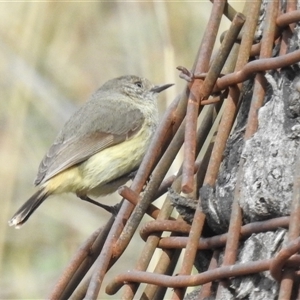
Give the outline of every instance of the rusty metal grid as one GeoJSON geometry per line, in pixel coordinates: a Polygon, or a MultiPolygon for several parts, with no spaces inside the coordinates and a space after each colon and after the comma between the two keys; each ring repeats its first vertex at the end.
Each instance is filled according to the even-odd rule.
{"type": "Polygon", "coordinates": [[[214,299],[220,299],[222,286],[228,278],[268,271],[279,284],[279,299],[291,299],[292,287],[300,282],[294,279],[299,277],[300,255],[299,221],[300,215],[300,153],[298,153],[295,169],[291,215],[243,225],[241,208],[239,204],[239,189],[244,163],[240,161],[231,212],[230,224],[227,233],[206,237],[202,236],[206,216],[198,204],[191,224],[187,224],[180,216],[176,219],[171,216],[173,209],[169,193],[165,198],[164,203],[160,209],[151,203],[166,193],[170,187],[178,193],[183,192],[189,195],[190,199],[202,201],[197,192],[202,185],[215,185],[227,140],[232,130],[240,105],[243,83],[255,74],[253,94],[244,136],[245,142],[254,135],[258,126],[258,110],[263,104],[265,93],[265,71],[282,68],[300,62],[300,49],[288,53],[288,38],[292,35],[296,22],[300,22],[300,13],[297,9],[297,0],[287,1],[286,12],[282,12],[279,0],[267,1],[265,24],[260,42],[255,43],[255,35],[262,2],[249,0],[245,2],[244,14],[238,13],[225,1],[214,1],[209,20],[194,64],[190,71],[183,67],[179,67],[180,77],[187,81],[185,89],[176,98],[167,110],[144,159],[130,188],[121,186],[119,193],[124,199],[117,215],[111,217],[107,224],[94,232],[80,248],[63,273],[48,299],[97,299],[99,291],[106,273],[122,254],[126,248],[145,214],[150,215],[154,220],[143,224],[139,233],[145,244],[133,269],[121,273],[107,285],[106,293],[112,295],[123,287],[123,299],[133,299],[141,283],[147,283],[140,299],[163,299],[167,288],[173,288],[172,299],[183,299],[187,287],[203,285],[197,299],[203,299],[211,295],[211,286],[214,281],[219,283],[214,299]],[[273,258],[236,264],[238,245],[254,233],[276,230],[279,228],[288,228],[288,242],[273,258]],[[206,271],[195,275],[191,275],[197,251],[213,249],[211,261],[206,271]],[[226,17],[232,22],[230,28],[223,37],[221,46],[216,56],[212,58],[212,52],[222,17],[226,17]],[[183,163],[176,176],[165,177],[178,152],[183,145],[184,152],[183,163]],[[154,272],[146,271],[156,249],[163,249],[154,272]],[[184,249],[183,260],[178,273],[173,275],[180,253],[184,249]],[[272,57],[273,44],[279,45],[280,51],[276,57],[272,57]],[[220,249],[224,249],[222,264],[218,265],[220,249]],[[197,130],[198,114],[203,116],[201,123],[197,130]],[[85,276],[92,265],[93,271],[90,276],[85,276]],[[170,232],[169,236],[162,237],[163,232],[170,232]],[[203,157],[197,158],[200,151],[204,153],[203,157]]]}

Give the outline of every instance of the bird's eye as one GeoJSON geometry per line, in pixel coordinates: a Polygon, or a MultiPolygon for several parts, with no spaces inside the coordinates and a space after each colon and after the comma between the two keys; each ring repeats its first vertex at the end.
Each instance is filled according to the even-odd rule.
{"type": "Polygon", "coordinates": [[[140,88],[144,87],[143,86],[143,85],[141,81],[136,81],[138,82],[133,83],[140,88]]]}

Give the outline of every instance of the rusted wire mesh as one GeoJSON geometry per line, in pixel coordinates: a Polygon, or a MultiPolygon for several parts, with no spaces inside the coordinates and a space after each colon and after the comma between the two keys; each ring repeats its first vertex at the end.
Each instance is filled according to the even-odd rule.
{"type": "MultiPolygon", "coordinates": [[[[297,8],[297,1],[289,1],[284,5],[280,0],[260,2],[262,1],[246,1],[243,13],[237,13],[224,1],[214,1],[210,17],[194,65],[190,72],[184,67],[179,67],[181,77],[187,81],[185,89],[173,102],[166,112],[147,153],[130,188],[122,187],[118,190],[124,199],[116,217],[112,216],[106,225],[93,233],[78,251],[62,275],[51,294],[49,299],[96,299],[106,273],[122,254],[126,248],[145,214],[149,214],[154,220],[142,225],[140,234],[145,243],[133,270],[120,273],[105,289],[110,296],[123,287],[123,299],[133,299],[141,283],[147,283],[140,299],[163,299],[167,288],[174,288],[172,299],[184,299],[186,288],[192,286],[202,286],[195,294],[197,299],[204,299],[209,296],[215,299],[255,299],[255,295],[272,295],[281,299],[296,298],[299,293],[299,271],[300,257],[297,253],[300,249],[299,229],[300,207],[300,153],[296,149],[291,164],[294,172],[293,183],[289,185],[292,196],[288,205],[288,211],[267,212],[264,216],[247,213],[248,201],[242,201],[248,163],[241,153],[258,130],[259,119],[258,111],[270,98],[269,94],[276,94],[288,81],[277,83],[293,71],[288,82],[295,81],[288,87],[299,97],[299,85],[295,80],[299,67],[292,67],[300,61],[300,50],[289,42],[298,34],[294,22],[300,22],[300,12],[297,8]],[[224,203],[224,215],[228,215],[227,221],[216,218],[219,207],[212,203],[223,201],[219,182],[234,174],[230,200],[224,203]],[[224,36],[218,53],[213,57],[212,53],[221,19],[225,16],[231,20],[231,26],[224,36]],[[176,176],[164,178],[182,145],[184,149],[183,163],[176,176]],[[271,235],[272,255],[258,251],[249,256],[249,244],[267,247],[271,235]],[[157,248],[163,249],[154,272],[146,271],[157,248]],[[234,172],[227,175],[222,166],[229,159],[233,160],[234,172]],[[173,274],[179,255],[184,248],[184,256],[178,274],[173,274]],[[168,192],[161,209],[157,208],[152,202],[168,192]],[[236,134],[239,138],[240,149],[236,153],[232,146],[236,134]],[[178,218],[171,217],[174,205],[181,214],[178,218]],[[199,274],[191,275],[193,265],[197,266],[199,274]],[[92,265],[93,271],[91,277],[84,277],[92,265]],[[244,280],[251,283],[248,288],[243,289],[244,280]],[[262,277],[263,271],[269,271],[268,275],[262,277]],[[269,284],[260,285],[260,279],[269,284]],[[161,235],[166,232],[170,232],[170,236],[161,235]],[[258,279],[250,274],[262,276],[258,279]]],[[[259,197],[262,208],[266,199],[259,197]]]]}

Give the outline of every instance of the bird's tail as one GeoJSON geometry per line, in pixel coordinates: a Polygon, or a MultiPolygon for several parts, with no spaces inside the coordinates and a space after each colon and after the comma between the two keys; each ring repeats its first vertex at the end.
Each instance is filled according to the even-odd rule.
{"type": "Polygon", "coordinates": [[[48,194],[42,189],[40,190],[39,190],[22,205],[19,209],[8,222],[10,226],[15,226],[16,228],[20,228],[28,219],[31,215],[43,201],[47,198],[48,194]]]}

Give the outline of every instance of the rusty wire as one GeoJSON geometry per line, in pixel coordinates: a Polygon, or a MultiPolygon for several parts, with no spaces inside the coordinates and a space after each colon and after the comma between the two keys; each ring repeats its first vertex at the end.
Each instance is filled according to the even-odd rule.
{"type": "MultiPolygon", "coordinates": [[[[241,14],[237,13],[233,20],[230,28],[227,33],[219,50],[218,56],[214,60],[205,79],[197,92],[197,103],[188,101],[188,110],[189,108],[189,104],[196,105],[196,109],[192,108],[194,116],[196,116],[201,101],[207,98],[211,92],[216,81],[224,65],[237,36],[245,21],[245,17],[241,14]]],[[[185,154],[183,164],[183,174],[182,191],[188,193],[195,190],[194,179],[191,169],[195,162],[195,156],[196,146],[193,132],[196,131],[197,123],[197,119],[192,116],[189,120],[188,115],[189,109],[187,115],[189,122],[187,122],[185,134],[185,154]]],[[[198,204],[189,236],[189,242],[188,242],[179,274],[190,274],[193,266],[197,250],[197,243],[203,228],[205,217],[198,204]]],[[[186,289],[175,289],[172,298],[174,300],[183,298],[186,289]]],[[[217,11],[222,14],[224,9],[225,1],[218,3],[217,11]]],[[[216,13],[212,12],[212,17],[216,19],[216,13]]],[[[221,17],[217,18],[220,23],[221,17]]]]}
{"type": "MultiPolygon", "coordinates": [[[[279,282],[282,278],[282,271],[283,267],[288,259],[294,254],[298,252],[300,249],[300,237],[297,237],[297,238],[290,242],[278,252],[275,258],[271,261],[270,270],[271,275],[279,282]]],[[[297,267],[296,265],[292,265],[293,268],[297,267]]]]}
{"type": "MultiPolygon", "coordinates": [[[[263,221],[255,222],[247,224],[241,227],[239,234],[239,239],[244,239],[248,237],[254,233],[273,231],[279,228],[288,228],[289,224],[289,217],[281,217],[263,221]]],[[[228,237],[228,233],[223,233],[225,234],[218,235],[208,238],[200,238],[197,242],[197,250],[213,249],[217,248],[222,247],[227,243],[228,237]]],[[[188,237],[177,237],[165,237],[161,238],[159,242],[158,247],[166,249],[186,248],[188,237]]],[[[148,226],[147,230],[149,234],[152,229],[151,226],[147,225],[148,226]]]]}
{"type": "MultiPolygon", "coordinates": [[[[225,246],[224,258],[222,266],[231,265],[235,263],[237,255],[238,247],[239,236],[242,224],[242,214],[241,209],[239,205],[239,187],[241,176],[242,166],[240,165],[237,178],[237,182],[236,184],[233,203],[232,202],[231,214],[228,232],[228,241],[225,246]]],[[[247,6],[251,9],[248,16],[253,15],[253,18],[247,18],[249,21],[248,25],[246,22],[245,30],[241,44],[240,54],[238,58],[237,65],[237,71],[244,67],[250,56],[252,41],[253,41],[260,8],[260,2],[258,1],[254,4],[250,4],[250,1],[247,1],[247,6]]],[[[222,281],[218,287],[216,299],[221,299],[221,295],[223,286],[222,281]]],[[[247,125],[248,127],[250,115],[249,115],[247,125]]],[[[239,90],[241,89],[241,85],[239,85],[239,90]]],[[[259,73],[258,76],[262,76],[259,73]]]]}
{"type": "MultiPolygon", "coordinates": [[[[190,72],[185,68],[181,68],[181,77],[188,81],[184,90],[173,102],[168,109],[158,129],[147,153],[130,188],[122,187],[118,190],[124,199],[117,215],[109,220],[104,230],[98,229],[78,251],[56,285],[49,298],[54,299],[97,299],[105,274],[118,259],[126,248],[146,212],[155,220],[142,226],[140,233],[146,243],[134,270],[119,274],[106,288],[107,294],[113,294],[124,285],[123,299],[133,299],[140,283],[148,283],[140,299],[163,299],[167,288],[174,288],[172,299],[183,299],[186,287],[190,286],[203,285],[198,299],[210,296],[211,282],[236,276],[247,275],[269,270],[274,278],[280,282],[279,299],[289,299],[300,263],[300,256],[296,254],[300,249],[299,226],[300,204],[299,200],[300,190],[300,159],[297,160],[294,182],[294,191],[291,217],[284,217],[242,225],[241,210],[239,206],[239,187],[242,175],[243,160],[239,167],[228,233],[205,238],[201,238],[205,217],[198,204],[192,225],[188,224],[180,218],[171,218],[173,208],[168,195],[161,209],[151,203],[166,192],[170,186],[179,194],[182,190],[190,195],[192,199],[198,199],[197,190],[203,185],[214,186],[222,159],[227,139],[232,129],[240,104],[240,94],[243,82],[256,74],[253,94],[244,139],[248,139],[257,131],[257,111],[262,105],[265,92],[265,83],[263,72],[288,66],[300,61],[300,49],[287,54],[288,39],[294,29],[293,23],[300,21],[300,12],[296,10],[296,1],[288,1],[286,12],[278,15],[279,0],[268,2],[263,36],[260,43],[253,45],[261,1],[247,1],[245,7],[246,20],[240,44],[234,43],[243,20],[242,15],[236,13],[226,1],[213,1],[213,9],[193,67],[190,72]],[[238,243],[254,233],[275,230],[280,227],[289,228],[288,243],[277,254],[275,258],[240,264],[236,264],[238,243]],[[227,33],[220,51],[220,55],[209,64],[214,43],[220,20],[224,13],[232,22],[231,28],[227,33]],[[190,275],[197,250],[214,249],[208,270],[196,275],[190,275]],[[184,157],[183,164],[177,175],[163,180],[166,174],[184,141],[184,157]],[[162,248],[160,259],[153,273],[146,272],[156,248],[162,248]],[[182,249],[186,249],[181,269],[176,277],[172,275],[182,249]],[[271,57],[275,38],[280,44],[280,56],[271,57]],[[225,246],[224,256],[222,265],[218,266],[219,250],[214,250],[225,246]],[[94,270],[91,276],[79,283],[94,262],[94,270]],[[197,132],[197,121],[199,113],[205,116],[197,132]],[[260,57],[248,63],[249,57],[255,54],[260,57]],[[144,192],[140,193],[151,173],[151,177],[144,192]],[[162,232],[171,231],[170,236],[162,237],[162,232]],[[196,159],[200,150],[205,154],[201,158],[196,159]],[[209,109],[203,109],[203,105],[209,105],[209,109]],[[189,236],[177,236],[179,232],[189,236]],[[216,137],[209,135],[216,131],[216,137]],[[203,146],[207,138],[208,145],[203,146]],[[228,55],[227,64],[223,66],[228,55]],[[214,94],[221,91],[221,95],[214,94]]],[[[220,284],[215,298],[221,297],[220,284]]]]}
{"type": "MultiPolygon", "coordinates": [[[[140,282],[145,282],[157,285],[175,288],[180,288],[190,286],[196,286],[221,279],[257,273],[269,270],[273,259],[266,259],[257,261],[232,265],[233,266],[226,266],[213,269],[207,271],[196,275],[182,275],[172,276],[150,273],[152,272],[144,272],[132,270],[119,274],[106,288],[106,292],[110,295],[115,294],[121,287],[123,282],[131,281],[140,282]]],[[[284,258],[282,259],[290,266],[299,263],[299,258],[293,260],[284,258]]],[[[291,245],[291,249],[287,251],[296,252],[299,248],[299,240],[296,246],[296,244],[291,245]]]]}
{"type": "Polygon", "coordinates": [[[296,10],[296,1],[288,1],[288,12],[280,15],[277,19],[276,21],[276,25],[280,27],[284,27],[291,24],[292,23],[299,22],[300,16],[300,11],[298,10],[296,10]],[[294,9],[291,11],[289,10],[294,9]]]}
{"type": "Polygon", "coordinates": [[[262,59],[250,62],[244,67],[242,71],[236,72],[225,76],[217,80],[214,91],[216,92],[234,84],[240,83],[250,78],[254,73],[261,72],[269,70],[282,68],[299,62],[300,54],[300,49],[290,53],[282,56],[281,57],[271,58],[262,59]]]}
{"type": "Polygon", "coordinates": [[[110,229],[114,221],[114,217],[111,217],[106,225],[96,230],[86,241],[78,250],[61,276],[50,295],[48,299],[65,299],[69,298],[72,293],[84,276],[98,256],[101,250],[106,239],[110,229]]]}
{"type": "MultiPolygon", "coordinates": [[[[299,206],[299,183],[298,168],[300,164],[299,157],[296,163],[296,173],[294,179],[294,189],[289,228],[288,240],[291,242],[298,237],[300,232],[298,226],[295,225],[294,222],[298,222],[299,206]]],[[[288,268],[284,270],[280,284],[278,300],[288,299],[292,298],[291,297],[294,278],[293,274],[294,270],[288,268]]],[[[290,1],[287,5],[287,13],[281,15],[277,18],[276,23],[277,25],[282,27],[290,24],[290,21],[295,20],[295,16],[299,20],[300,16],[299,11],[293,10],[296,9],[296,5],[295,1],[290,1]]],[[[281,46],[280,51],[280,55],[284,55],[286,53],[288,45],[288,40],[291,36],[292,27],[288,27],[288,29],[283,32],[281,46]]],[[[271,269],[271,274],[274,273],[274,269],[275,268],[271,269]]],[[[277,270],[278,274],[281,270],[277,270]]]]}
{"type": "MultiPolygon", "coordinates": [[[[147,240],[141,255],[136,264],[135,269],[143,271],[146,270],[151,260],[160,238],[160,234],[158,232],[157,234],[151,235],[147,240]]],[[[163,220],[168,219],[173,209],[171,205],[169,200],[167,199],[164,203],[156,219],[159,220],[163,220]]],[[[137,283],[133,284],[127,284],[124,288],[123,299],[132,299],[134,295],[137,290],[139,285],[137,283]]],[[[179,187],[180,183],[180,179],[176,179],[172,186],[174,188],[179,187]]],[[[164,262],[160,262],[160,266],[166,266],[170,261],[164,262]]],[[[167,260],[171,254],[166,257],[167,260]]],[[[145,291],[144,293],[148,294],[149,292],[145,291]]]]}
{"type": "MultiPolygon", "coordinates": [[[[214,60],[207,75],[198,92],[197,103],[193,102],[189,102],[190,104],[198,106],[202,100],[204,100],[210,94],[227,58],[237,36],[244,22],[244,18],[242,14],[237,14],[233,20],[232,26],[227,33],[218,54],[214,60]]],[[[193,224],[190,233],[189,243],[187,245],[181,269],[179,274],[190,274],[196,254],[198,240],[201,234],[205,218],[205,217],[198,205],[194,217],[193,224]]],[[[188,122],[189,126],[186,127],[185,138],[185,158],[183,167],[188,166],[189,167],[183,168],[183,177],[182,190],[185,192],[190,192],[195,188],[193,182],[194,179],[189,169],[194,163],[195,155],[193,133],[196,127],[196,123],[193,117],[191,117],[188,122]]],[[[185,289],[175,289],[173,294],[172,299],[181,299],[185,293],[185,289]]],[[[225,2],[221,2],[219,6],[217,7],[219,11],[224,8],[225,2]]],[[[201,168],[203,174],[202,179],[203,180],[206,168],[201,168]]],[[[193,110],[194,115],[198,114],[196,109],[193,110]]],[[[216,14],[212,14],[213,19],[216,14]]],[[[209,155],[212,153],[209,150],[209,155]]]]}
{"type": "MultiPolygon", "coordinates": [[[[205,298],[210,296],[211,294],[211,290],[212,282],[207,282],[209,283],[203,284],[198,297],[200,298],[198,299],[205,299],[205,298]]],[[[213,253],[208,269],[209,270],[215,270],[218,266],[218,261],[220,252],[217,250],[216,249],[213,253]]]]}
{"type": "MultiPolygon", "coordinates": [[[[240,187],[243,171],[243,159],[239,166],[233,201],[231,210],[231,214],[228,232],[228,242],[226,243],[223,262],[222,266],[231,265],[235,263],[237,257],[239,236],[242,224],[242,212],[239,204],[240,194],[240,187]]],[[[257,117],[258,110],[261,106],[263,102],[265,93],[264,77],[260,72],[256,75],[253,94],[244,138],[246,140],[251,137],[254,132],[256,131],[258,122],[257,117]]],[[[266,15],[265,24],[262,41],[261,40],[260,59],[271,57],[275,32],[275,22],[277,15],[279,1],[277,0],[268,3],[266,10],[267,11],[266,15]]],[[[255,24],[257,23],[260,9],[260,2],[258,1],[254,4],[248,1],[246,5],[250,6],[254,10],[250,13],[253,13],[255,17],[251,19],[251,26],[250,24],[245,28],[250,30],[249,36],[243,36],[241,47],[246,44],[246,49],[248,57],[250,56],[252,42],[254,38],[255,30],[255,24]]],[[[217,292],[216,299],[221,299],[223,285],[220,283],[217,292]]],[[[244,58],[242,58],[244,64],[245,63],[244,58]]]]}
{"type": "MultiPolygon", "coordinates": [[[[190,90],[188,98],[186,117],[187,120],[185,128],[183,172],[182,185],[182,191],[186,193],[192,192],[194,184],[193,183],[193,166],[195,162],[196,140],[196,136],[197,120],[199,112],[199,105],[202,98],[199,92],[205,83],[200,79],[197,80],[193,80],[189,88],[190,90]]],[[[202,52],[199,54],[205,55],[206,63],[199,65],[198,70],[201,72],[207,71],[209,62],[212,52],[213,45],[215,42],[218,29],[219,28],[224,9],[225,3],[227,1],[216,1],[213,5],[212,11],[206,32],[211,38],[212,43],[210,43],[210,47],[204,47],[205,39],[203,39],[200,48],[202,52]]],[[[217,77],[212,82],[212,88],[217,77]]]]}
{"type": "MultiPolygon", "coordinates": [[[[291,208],[291,214],[289,224],[288,241],[291,243],[299,237],[300,232],[299,223],[298,225],[299,220],[300,210],[300,152],[298,151],[296,158],[294,179],[293,196],[291,208]]],[[[280,287],[279,300],[288,299],[292,296],[291,295],[293,284],[293,279],[294,269],[288,268],[283,271],[280,287]]],[[[271,273],[274,277],[277,281],[280,277],[281,271],[279,264],[274,263],[271,269],[271,273]]]]}
{"type": "MultiPolygon", "coordinates": [[[[144,248],[141,256],[138,261],[136,265],[136,270],[146,270],[159,241],[161,233],[157,232],[157,233],[148,237],[144,248]]],[[[213,107],[203,110],[204,117],[202,121],[202,125],[199,129],[197,135],[196,149],[196,153],[199,152],[208,134],[213,121],[213,107]]],[[[156,270],[161,270],[162,267],[167,268],[172,266],[168,265],[181,253],[177,251],[173,253],[169,251],[164,251],[161,256],[160,260],[157,266],[156,270]]],[[[168,219],[173,209],[170,202],[169,197],[167,197],[160,212],[157,217],[157,221],[168,219]]],[[[127,284],[124,289],[123,299],[132,299],[138,287],[138,284],[127,284]]],[[[182,178],[182,168],[180,168],[176,179],[172,185],[172,189],[180,193],[181,182],[182,178]]],[[[156,293],[155,289],[158,289],[158,287],[150,286],[145,288],[144,294],[150,299],[152,299],[152,296],[156,293]]],[[[196,161],[196,165],[201,167],[196,167],[194,171],[198,173],[201,169],[202,163],[198,164],[196,161]]],[[[157,291],[157,294],[160,295],[162,291],[157,291]]]]}
{"type": "MultiPolygon", "coordinates": [[[[196,133],[198,112],[200,103],[201,101],[206,99],[211,93],[215,83],[224,65],[232,47],[245,21],[245,17],[241,14],[237,13],[232,22],[231,26],[226,35],[222,43],[217,55],[209,69],[209,71],[202,84],[196,89],[197,93],[193,90],[194,84],[191,86],[190,97],[188,101],[187,114],[187,119],[189,120],[186,124],[185,134],[184,149],[183,173],[182,186],[182,192],[188,193],[193,191],[193,167],[196,157],[195,153],[196,149],[195,139],[196,133]]],[[[220,16],[217,20],[219,23],[224,9],[225,2],[220,2],[219,4],[217,13],[212,12],[212,17],[220,16]]],[[[215,28],[210,28],[211,31],[216,32],[215,28]]]]}

